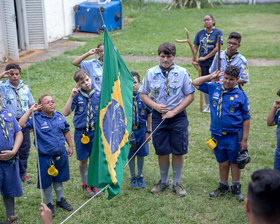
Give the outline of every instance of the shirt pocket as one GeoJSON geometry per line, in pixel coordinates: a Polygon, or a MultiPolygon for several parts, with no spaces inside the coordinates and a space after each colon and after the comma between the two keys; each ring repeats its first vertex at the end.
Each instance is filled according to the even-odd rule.
{"type": "Polygon", "coordinates": [[[29,108],[29,104],[28,106],[29,102],[28,104],[29,100],[29,97],[25,95],[23,96],[21,96],[21,101],[22,107],[25,113],[29,108]]]}
{"type": "Polygon", "coordinates": [[[231,113],[235,113],[237,110],[239,106],[239,102],[237,101],[229,101],[229,112],[231,113]]]}
{"type": "Polygon", "coordinates": [[[173,95],[177,95],[178,93],[179,86],[178,83],[176,83],[172,82],[174,83],[170,83],[170,93],[173,95]]]}
{"type": "Polygon", "coordinates": [[[159,95],[161,84],[160,82],[151,82],[150,86],[151,90],[152,96],[157,97],[159,95]]]}

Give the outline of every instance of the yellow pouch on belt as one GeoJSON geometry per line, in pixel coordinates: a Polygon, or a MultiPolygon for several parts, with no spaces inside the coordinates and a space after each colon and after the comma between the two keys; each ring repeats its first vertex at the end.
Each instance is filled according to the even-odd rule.
{"type": "Polygon", "coordinates": [[[58,174],[58,170],[54,167],[56,166],[52,165],[48,168],[48,174],[52,176],[57,176],[58,174]]]}
{"type": "Polygon", "coordinates": [[[212,138],[208,140],[205,144],[212,150],[217,146],[217,140],[213,138],[212,138]]]}
{"type": "Polygon", "coordinates": [[[81,140],[82,144],[88,144],[89,142],[89,137],[84,134],[82,134],[82,136],[81,140]]]}

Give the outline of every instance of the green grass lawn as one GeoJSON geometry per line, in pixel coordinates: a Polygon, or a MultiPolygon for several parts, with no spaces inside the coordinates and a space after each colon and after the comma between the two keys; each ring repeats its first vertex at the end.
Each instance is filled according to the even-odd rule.
{"type": "MultiPolygon", "coordinates": [[[[239,5],[235,6],[229,5],[199,10],[195,9],[169,10],[164,9],[165,4],[143,4],[141,8],[135,3],[125,4],[123,9],[124,13],[124,29],[120,31],[115,31],[110,33],[111,37],[122,55],[135,55],[156,56],[159,44],[166,41],[173,42],[177,39],[185,39],[185,35],[184,26],[189,29],[191,41],[193,40],[197,32],[203,28],[203,16],[207,13],[212,13],[216,20],[216,27],[222,30],[226,41],[230,32],[234,31],[239,32],[242,36],[240,51],[249,58],[261,57],[262,58],[279,58],[278,51],[279,53],[280,38],[278,38],[280,30],[280,4],[254,5],[239,5]]],[[[94,47],[95,48],[98,43],[102,41],[103,35],[101,35],[97,38],[78,38],[80,39],[70,38],[70,39],[87,41],[88,42],[85,46],[67,53],[73,55],[79,55],[94,47]]],[[[177,56],[186,56],[191,57],[190,51],[183,47],[182,44],[176,44],[177,48],[177,56]]],[[[225,44],[222,48],[224,50],[225,44]]]]}
{"type": "MultiPolygon", "coordinates": [[[[178,198],[169,190],[158,195],[151,195],[150,190],[159,179],[159,170],[155,153],[152,145],[150,142],[150,154],[145,160],[144,177],[148,187],[141,190],[130,190],[130,176],[128,166],[124,171],[124,179],[120,194],[110,201],[106,200],[106,194],[99,198],[94,199],[70,219],[67,223],[184,223],[208,223],[233,224],[248,223],[244,210],[244,204],[238,202],[231,196],[209,199],[208,194],[217,187],[218,177],[218,166],[212,151],[204,144],[210,137],[209,127],[210,123],[209,114],[199,113],[199,91],[195,93],[196,100],[187,109],[189,120],[189,152],[185,157],[185,166],[182,177],[182,183],[189,194],[184,198],[178,198]]],[[[110,33],[116,46],[122,54],[139,55],[156,55],[157,45],[164,41],[172,41],[176,38],[184,38],[183,27],[187,24],[193,38],[196,31],[202,27],[202,16],[208,12],[213,13],[217,20],[217,27],[222,28],[226,36],[232,30],[240,31],[244,35],[242,51],[245,56],[278,58],[279,44],[279,38],[273,38],[273,33],[279,34],[279,25],[276,21],[279,17],[280,5],[250,6],[245,5],[220,7],[213,9],[204,9],[200,11],[195,9],[164,11],[162,5],[151,4],[151,6],[143,5],[140,12],[133,8],[134,6],[124,8],[124,16],[134,17],[133,21],[124,27],[124,30],[110,33]],[[259,32],[266,28],[269,32],[259,32]],[[228,18],[228,14],[233,14],[232,18],[228,18]],[[175,32],[170,32],[172,26],[175,32]],[[265,20],[270,17],[273,21],[265,20]],[[167,29],[162,29],[164,24],[167,29]]],[[[249,151],[252,157],[252,161],[242,173],[242,193],[246,195],[246,189],[251,175],[255,170],[263,168],[272,168],[274,151],[276,144],[275,127],[266,127],[266,119],[272,104],[273,100],[277,99],[276,93],[279,88],[280,73],[279,72],[280,66],[272,67],[250,67],[250,83],[244,88],[250,100],[252,119],[249,140],[249,151]]],[[[103,36],[98,37],[90,40],[86,46],[47,61],[38,64],[29,68],[30,85],[32,89],[35,100],[44,93],[50,93],[57,102],[57,110],[61,112],[75,83],[71,76],[76,69],[71,63],[72,59],[68,58],[69,55],[78,55],[86,51],[90,45],[99,43],[103,36]]],[[[20,215],[19,223],[39,223],[40,192],[36,187],[37,174],[35,149],[32,145],[28,168],[28,172],[34,181],[31,185],[23,184],[24,196],[16,199],[16,213],[20,215]]],[[[81,191],[80,182],[79,165],[75,152],[70,160],[70,167],[71,179],[64,186],[64,195],[68,201],[76,209],[84,203],[87,199],[81,191]]],[[[143,76],[147,69],[157,64],[152,62],[135,62],[126,64],[131,71],[137,71],[143,76]]],[[[60,223],[72,213],[56,209],[56,216],[52,223],[60,223]]],[[[182,46],[178,47],[178,56],[190,56],[188,49],[182,46]]],[[[0,222],[5,220],[5,209],[3,203],[0,203],[0,222]]],[[[188,68],[193,80],[197,76],[196,71],[189,65],[180,65],[188,68]]],[[[74,131],[71,115],[66,119],[70,123],[72,136],[74,131]]],[[[26,69],[21,77],[28,84],[26,69]]],[[[172,180],[172,171],[170,171],[170,180],[172,180]]]]}

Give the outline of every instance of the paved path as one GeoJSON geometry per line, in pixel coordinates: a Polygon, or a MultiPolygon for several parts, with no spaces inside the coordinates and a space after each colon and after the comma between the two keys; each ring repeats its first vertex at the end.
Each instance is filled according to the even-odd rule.
{"type": "MultiPolygon", "coordinates": [[[[15,61],[9,60],[8,62],[0,64],[0,72],[3,72],[7,64],[12,62],[19,63],[22,68],[25,69],[32,65],[52,58],[58,56],[62,54],[66,51],[74,49],[85,44],[85,42],[70,41],[63,39],[58,40],[49,44],[49,48],[46,50],[42,50],[24,51],[20,52],[20,61],[15,61]]],[[[254,59],[248,59],[248,66],[280,66],[280,59],[268,59],[256,58],[254,59]]],[[[148,61],[158,62],[158,57],[140,56],[122,56],[125,62],[131,62],[150,62],[148,61]]],[[[179,57],[175,57],[175,63],[191,64],[191,58],[179,57]]],[[[78,56],[69,56],[69,58],[75,58],[78,56]]]]}

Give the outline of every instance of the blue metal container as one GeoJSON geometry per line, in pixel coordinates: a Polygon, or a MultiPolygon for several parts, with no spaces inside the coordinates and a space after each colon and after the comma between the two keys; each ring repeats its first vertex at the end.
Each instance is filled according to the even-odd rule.
{"type": "Polygon", "coordinates": [[[122,28],[122,1],[120,0],[108,2],[107,3],[96,1],[87,1],[79,4],[74,7],[75,14],[76,28],[77,31],[90,32],[98,33],[104,29],[103,25],[106,25],[108,31],[114,30],[122,28]]]}

